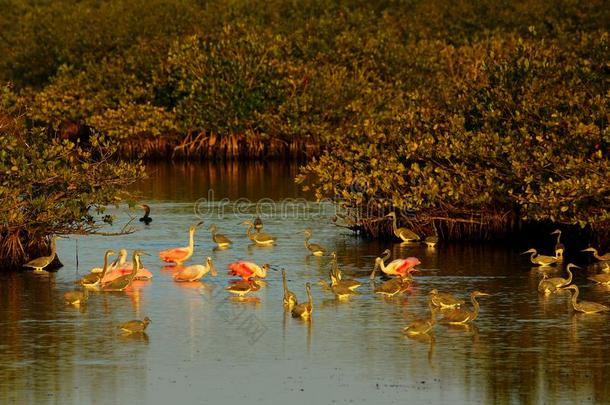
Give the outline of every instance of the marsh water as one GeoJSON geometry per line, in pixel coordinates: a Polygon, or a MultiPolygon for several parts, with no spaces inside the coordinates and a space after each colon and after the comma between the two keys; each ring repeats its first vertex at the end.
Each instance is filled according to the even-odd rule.
{"type": "MultiPolygon", "coordinates": [[[[609,372],[610,315],[577,315],[570,308],[568,291],[544,298],[535,291],[540,275],[519,252],[529,247],[516,244],[480,245],[442,243],[433,249],[422,246],[366,241],[333,222],[333,205],[316,203],[292,182],[298,167],[281,163],[255,164],[202,164],[150,165],[149,178],[136,187],[151,208],[152,223],[147,227],[138,221],[141,211],[120,207],[113,210],[119,219],[112,229],[119,229],[133,217],[134,234],[112,237],[94,236],[59,239],[57,251],[65,267],[45,277],[26,272],[0,275],[0,403],[88,403],[375,403],[610,403],[609,372]],[[143,262],[154,274],[153,281],[137,282],[124,293],[92,293],[86,305],[76,307],[64,304],[62,294],[75,288],[73,281],[101,263],[105,249],[142,249],[150,253],[143,262]],[[266,286],[246,299],[237,300],[224,290],[228,282],[227,264],[240,259],[287,269],[289,288],[304,300],[306,281],[313,283],[314,313],[309,323],[284,314],[280,271],[269,271],[266,286]],[[401,329],[414,319],[428,317],[426,294],[433,287],[467,299],[470,292],[478,289],[493,295],[480,298],[481,314],[471,328],[436,325],[430,335],[417,340],[403,336],[401,329]],[[375,257],[385,248],[391,248],[394,257],[418,256],[422,263],[410,292],[389,300],[373,294],[367,280],[375,257]],[[202,262],[209,255],[215,262],[220,275],[191,283],[174,283],[171,269],[158,260],[158,251],[187,244],[187,226],[205,220],[195,236],[195,253],[188,263],[202,262]],[[314,283],[328,275],[329,258],[310,256],[303,245],[303,229],[313,229],[313,241],[337,252],[339,264],[345,273],[364,282],[359,295],[342,302],[314,283]],[[253,247],[241,222],[258,213],[264,220],[265,231],[278,237],[277,245],[269,248],[253,247]],[[116,325],[148,316],[152,321],[145,334],[123,335],[116,325]],[[212,223],[235,242],[229,250],[214,251],[208,227],[212,223]]],[[[610,290],[595,286],[584,277],[600,266],[590,265],[574,274],[583,299],[610,304],[610,290]]],[[[538,243],[549,252],[555,241],[550,237],[538,243]]]]}

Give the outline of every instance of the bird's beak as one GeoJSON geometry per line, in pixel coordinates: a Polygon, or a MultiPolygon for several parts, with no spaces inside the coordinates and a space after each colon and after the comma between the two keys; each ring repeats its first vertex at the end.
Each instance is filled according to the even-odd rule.
{"type": "Polygon", "coordinates": [[[201,226],[204,222],[205,221],[200,221],[200,222],[196,224],[196,228],[197,227],[201,226]]]}
{"type": "Polygon", "coordinates": [[[150,256],[150,254],[146,252],[140,252],[140,255],[150,256]]]}
{"type": "Polygon", "coordinates": [[[490,296],[493,294],[486,293],[482,293],[482,292],[478,294],[481,296],[490,296]]]}
{"type": "Polygon", "coordinates": [[[276,271],[280,270],[280,269],[274,266],[270,265],[269,264],[269,269],[272,270],[276,271]]]}

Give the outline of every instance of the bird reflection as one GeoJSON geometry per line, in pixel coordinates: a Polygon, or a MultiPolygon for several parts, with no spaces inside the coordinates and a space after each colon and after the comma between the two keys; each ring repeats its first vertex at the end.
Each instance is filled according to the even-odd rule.
{"type": "Polygon", "coordinates": [[[212,249],[213,252],[218,252],[230,249],[230,246],[217,246],[212,249]]]}
{"type": "Polygon", "coordinates": [[[410,335],[404,334],[408,339],[416,341],[420,343],[428,345],[428,351],[427,355],[428,363],[431,368],[434,368],[433,364],[433,360],[435,347],[435,338],[433,334],[428,334],[410,335]]]}
{"type": "Polygon", "coordinates": [[[149,343],[149,337],[147,333],[145,332],[141,332],[137,333],[120,333],[119,338],[124,342],[142,343],[148,345],[149,343]]]}
{"type": "Polygon", "coordinates": [[[206,288],[206,285],[209,286],[209,284],[204,283],[200,281],[192,281],[188,282],[184,282],[176,283],[175,284],[178,288],[185,289],[201,289],[199,290],[206,288]]]}
{"type": "Polygon", "coordinates": [[[259,297],[249,296],[232,296],[227,298],[230,302],[237,303],[251,304],[256,306],[260,304],[261,302],[260,298],[259,297]]]}
{"type": "Polygon", "coordinates": [[[166,272],[174,272],[175,270],[179,270],[185,267],[182,265],[165,265],[160,268],[161,271],[166,272]]]}

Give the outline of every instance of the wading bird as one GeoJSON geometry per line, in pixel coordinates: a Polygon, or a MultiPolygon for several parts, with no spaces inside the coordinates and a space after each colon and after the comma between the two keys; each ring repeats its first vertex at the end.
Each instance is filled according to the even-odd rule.
{"type": "Polygon", "coordinates": [[[572,268],[579,268],[579,267],[571,263],[569,263],[566,267],[566,272],[568,273],[568,277],[567,279],[560,277],[555,277],[546,279],[546,282],[552,284],[558,289],[562,288],[568,285],[572,282],[573,275],[571,271],[572,268]]]}
{"type": "Polygon", "coordinates": [[[282,281],[284,294],[283,299],[283,303],[284,307],[288,310],[292,310],[293,307],[298,304],[297,299],[295,294],[289,290],[287,286],[285,270],[282,269],[282,281]]]}
{"type": "Polygon", "coordinates": [[[203,221],[196,224],[190,225],[189,230],[189,245],[186,247],[180,247],[166,250],[159,253],[160,258],[165,262],[171,263],[175,263],[177,265],[181,265],[192,256],[194,248],[194,235],[197,227],[204,223],[203,221]]]}
{"type": "Polygon", "coordinates": [[[552,256],[540,255],[538,254],[536,249],[532,248],[522,253],[522,254],[526,254],[530,253],[531,254],[530,259],[531,263],[539,265],[544,267],[545,266],[549,266],[554,264],[558,262],[557,258],[552,256]]]}
{"type": "Polygon", "coordinates": [[[409,257],[406,259],[396,259],[391,262],[386,266],[382,257],[377,257],[375,261],[375,268],[371,275],[371,279],[375,278],[374,277],[376,268],[382,269],[380,270],[387,275],[392,276],[398,276],[402,278],[406,278],[410,277],[411,272],[418,271],[413,267],[422,263],[417,258],[413,257],[409,257]]]}
{"type": "Polygon", "coordinates": [[[239,261],[229,264],[229,270],[228,274],[234,276],[242,277],[244,280],[248,280],[254,277],[260,278],[264,278],[267,276],[267,272],[270,268],[270,264],[264,264],[263,266],[259,266],[255,263],[246,261],[239,261]]]}
{"type": "Polygon", "coordinates": [[[139,207],[144,209],[145,211],[144,216],[139,219],[139,221],[144,223],[147,225],[149,225],[151,221],[152,223],[152,219],[150,216],[150,208],[149,206],[145,204],[141,204],[139,207]]]}
{"type": "Polygon", "coordinates": [[[426,246],[431,248],[435,247],[439,240],[438,236],[434,235],[430,235],[432,236],[427,236],[424,240],[424,244],[425,242],[426,246]]]}
{"type": "Polygon", "coordinates": [[[258,216],[254,219],[253,224],[253,226],[256,232],[260,232],[263,228],[263,223],[260,217],[258,216]]]}
{"type": "Polygon", "coordinates": [[[191,265],[180,269],[173,275],[173,280],[177,282],[189,282],[196,281],[200,279],[209,272],[210,272],[213,277],[217,277],[217,273],[213,261],[211,257],[207,257],[205,264],[201,264],[191,265]]]}
{"type": "Polygon", "coordinates": [[[311,254],[315,256],[322,256],[324,255],[326,251],[321,245],[309,243],[309,241],[312,236],[312,231],[309,229],[305,229],[303,232],[305,236],[304,244],[311,254]]]}
{"type": "Polygon", "coordinates": [[[48,272],[43,269],[46,267],[53,261],[56,255],[56,240],[59,236],[53,235],[51,238],[51,250],[50,255],[46,256],[42,256],[34,259],[24,264],[23,267],[28,267],[33,269],[34,273],[44,274],[48,272]]]}
{"type": "Polygon", "coordinates": [[[214,224],[212,224],[209,228],[212,234],[212,240],[216,243],[219,248],[224,248],[228,247],[233,243],[229,238],[224,235],[220,234],[217,233],[218,227],[214,224]]]}
{"type": "Polygon", "coordinates": [[[127,334],[138,333],[143,333],[147,327],[151,322],[150,318],[146,317],[142,320],[131,320],[122,324],[117,327],[127,334]]]}
{"type": "MultiPolygon", "coordinates": [[[[111,263],[109,265],[106,272],[110,272],[119,268],[123,268],[125,266],[127,255],[127,250],[125,249],[120,249],[117,258],[111,263]]],[[[95,267],[90,270],[91,273],[102,273],[103,271],[103,267],[95,267]]]]}
{"type": "Polygon", "coordinates": [[[428,293],[431,305],[438,308],[442,309],[446,309],[450,308],[453,309],[458,307],[464,304],[464,301],[457,298],[452,294],[440,292],[439,293],[437,289],[433,289],[428,293]]]}
{"type": "Polygon", "coordinates": [[[583,252],[592,252],[594,258],[598,260],[599,261],[610,261],[610,252],[602,255],[599,255],[597,249],[593,248],[594,247],[590,247],[580,251],[583,252]]]}
{"type": "Polygon", "coordinates": [[[245,221],[241,224],[245,225],[249,225],[246,232],[249,239],[257,245],[262,246],[271,246],[276,242],[277,238],[268,234],[260,232],[251,232],[254,225],[251,221],[245,221]]]}
{"type": "Polygon", "coordinates": [[[574,310],[588,314],[609,311],[610,308],[602,304],[597,303],[588,301],[583,301],[577,302],[577,298],[579,294],[579,290],[576,285],[572,284],[564,288],[575,290],[571,298],[571,303],[574,310]]]}
{"type": "Polygon", "coordinates": [[[391,212],[385,216],[393,218],[393,232],[395,236],[399,238],[404,242],[412,242],[419,241],[420,237],[410,229],[403,227],[398,228],[397,223],[396,212],[391,212]]]}
{"type": "Polygon", "coordinates": [[[565,248],[564,244],[560,242],[561,234],[561,230],[557,229],[550,233],[552,235],[557,234],[557,240],[555,246],[555,256],[558,260],[559,261],[563,261],[563,256],[565,249],[565,248]]]}
{"type": "Polygon", "coordinates": [[[409,279],[403,279],[399,277],[385,281],[378,286],[376,286],[374,280],[372,281],[373,285],[373,289],[374,293],[382,295],[388,297],[392,297],[396,295],[400,294],[406,291],[409,287],[411,283],[409,279]]]}
{"type": "Polygon", "coordinates": [[[362,283],[354,279],[348,278],[344,278],[340,269],[338,266],[336,253],[332,251],[331,256],[331,269],[329,273],[329,277],[331,282],[331,287],[336,286],[342,288],[346,288],[352,291],[354,291],[362,285],[362,283]]]}
{"type": "Polygon", "coordinates": [[[475,297],[484,296],[489,296],[490,294],[485,293],[478,291],[473,291],[470,295],[471,300],[473,307],[472,311],[464,309],[454,309],[445,313],[444,318],[439,321],[439,323],[452,324],[464,324],[469,323],[473,321],[478,317],[479,311],[479,304],[475,297]]]}
{"type": "Polygon", "coordinates": [[[133,281],[137,273],[140,266],[140,261],[139,259],[141,255],[146,255],[148,254],[140,250],[134,250],[133,255],[132,262],[133,260],[132,269],[129,274],[123,275],[107,283],[102,283],[102,289],[105,291],[122,291],[130,285],[133,281]]]}
{"type": "Polygon", "coordinates": [[[232,284],[226,287],[225,290],[229,292],[237,295],[242,297],[251,292],[255,292],[260,290],[261,286],[257,280],[242,280],[232,284]]]}
{"type": "Polygon", "coordinates": [[[294,306],[291,313],[292,317],[306,319],[310,319],[313,309],[313,300],[311,294],[311,288],[310,283],[306,283],[305,287],[308,299],[307,303],[298,304],[294,306]]]}
{"type": "MultiPolygon", "coordinates": [[[[109,283],[114,280],[120,277],[127,275],[131,273],[133,269],[133,263],[127,263],[121,258],[117,264],[115,265],[113,269],[109,268],[101,280],[102,285],[109,283]],[[120,264],[122,260],[123,264],[120,264]]],[[[138,265],[138,269],[136,275],[134,276],[134,280],[148,280],[152,279],[153,275],[148,269],[143,266],[140,256],[137,256],[138,265]]],[[[125,257],[127,253],[126,250],[122,249],[119,255],[120,255],[124,252],[125,257]]]]}
{"type": "Polygon", "coordinates": [[[537,288],[539,292],[545,294],[543,295],[548,295],[557,291],[557,286],[553,283],[548,281],[548,274],[544,273],[543,272],[541,281],[539,283],[537,288]]]}
{"type": "Polygon", "coordinates": [[[90,273],[79,279],[76,283],[80,284],[86,288],[92,288],[94,289],[100,286],[101,281],[106,273],[109,266],[108,261],[109,256],[116,254],[113,250],[106,250],[104,257],[104,262],[103,267],[101,273],[90,273]]]}

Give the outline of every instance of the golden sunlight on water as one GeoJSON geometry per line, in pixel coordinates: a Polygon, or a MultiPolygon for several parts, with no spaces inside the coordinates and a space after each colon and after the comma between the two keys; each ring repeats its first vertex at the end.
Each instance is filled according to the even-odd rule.
{"type": "MultiPolygon", "coordinates": [[[[305,197],[292,182],[297,168],[283,165],[189,165],[151,167],[152,176],[138,187],[151,207],[152,222],[148,227],[136,221],[137,233],[120,237],[74,237],[57,241],[64,268],[45,277],[27,273],[0,276],[0,359],[2,366],[0,397],[1,403],[266,403],[282,401],[288,403],[608,403],[610,398],[606,377],[610,358],[608,315],[575,315],[569,306],[570,292],[564,291],[544,298],[536,290],[539,274],[519,252],[525,247],[441,244],[434,249],[358,239],[329,221],[333,209],[310,201],[298,215],[282,215],[283,210],[263,206],[264,231],[279,237],[276,247],[252,247],[241,222],[254,216],[257,200],[305,197]],[[75,288],[73,281],[101,263],[105,249],[142,249],[152,254],[142,259],[154,275],[152,281],[139,281],[125,292],[109,293],[92,292],[87,303],[78,307],[64,304],[62,294],[75,288]],[[270,269],[265,287],[241,300],[224,291],[228,283],[227,266],[239,259],[286,269],[289,288],[303,301],[306,281],[312,282],[314,310],[310,323],[286,315],[282,307],[281,272],[270,269]],[[471,327],[435,325],[429,336],[412,340],[400,332],[413,319],[427,317],[426,294],[433,288],[467,299],[470,292],[477,289],[492,295],[479,298],[480,315],[471,327]],[[417,256],[422,263],[407,294],[386,299],[372,292],[368,277],[377,254],[389,247],[395,257],[417,256]],[[219,277],[205,276],[200,282],[176,283],[171,279],[175,270],[158,260],[158,251],[187,244],[187,226],[202,219],[206,222],[195,234],[195,253],[188,263],[202,263],[207,256],[213,257],[219,277]],[[310,256],[304,246],[303,229],[313,229],[312,241],[337,252],[339,265],[345,274],[364,283],[356,296],[342,302],[315,283],[328,275],[330,258],[310,256]],[[122,322],[147,316],[153,320],[144,334],[125,335],[117,328],[122,322]],[[212,223],[235,242],[230,249],[214,252],[208,227],[212,223]],[[195,209],[194,202],[212,190],[216,201],[195,209]],[[236,211],[232,209],[237,198],[249,198],[236,211]],[[224,198],[230,199],[222,208],[216,203],[224,198]]],[[[587,269],[574,273],[583,299],[609,304],[609,290],[593,286],[585,277],[587,269]]],[[[121,218],[117,227],[136,214],[120,207],[115,213],[121,218]]],[[[553,239],[539,243],[552,247],[553,239]]]]}

